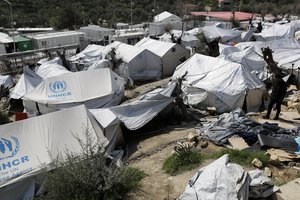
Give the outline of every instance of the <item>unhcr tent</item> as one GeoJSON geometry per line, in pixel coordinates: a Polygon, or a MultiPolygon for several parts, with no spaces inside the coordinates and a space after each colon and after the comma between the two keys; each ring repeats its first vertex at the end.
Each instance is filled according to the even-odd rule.
{"type": "MultiPolygon", "coordinates": [[[[79,139],[85,142],[87,138],[84,131],[88,129],[93,145],[98,145],[104,149],[109,145],[109,142],[104,135],[96,121],[86,109],[83,105],[70,109],[48,114],[0,126],[1,139],[0,140],[0,154],[1,162],[0,166],[2,175],[0,181],[0,186],[1,190],[0,195],[6,190],[5,186],[24,180],[26,180],[39,174],[45,170],[51,170],[51,166],[53,159],[58,157],[58,154],[61,159],[65,159],[67,150],[76,154],[82,153],[82,148],[78,140],[79,139]]],[[[14,191],[17,192],[19,188],[14,191]]]]}
{"type": "Polygon", "coordinates": [[[28,112],[35,112],[46,113],[55,111],[61,109],[75,106],[79,104],[83,104],[87,106],[87,108],[95,108],[106,107],[118,104],[122,99],[124,90],[124,80],[106,67],[105,69],[99,69],[91,71],[86,71],[64,74],[60,76],[50,77],[45,79],[32,91],[24,95],[23,98],[24,106],[28,112]]]}
{"type": "Polygon", "coordinates": [[[206,26],[204,27],[203,28],[203,32],[208,42],[213,42],[211,41],[217,40],[220,42],[224,43],[229,42],[241,42],[241,36],[242,32],[237,30],[233,30],[220,28],[216,26],[206,26]]]}
{"type": "Polygon", "coordinates": [[[239,64],[225,60],[221,58],[215,58],[198,54],[195,54],[187,61],[177,67],[172,79],[174,80],[180,78],[187,72],[187,74],[183,82],[182,88],[184,93],[183,101],[187,104],[197,106],[204,108],[209,107],[216,107],[217,111],[221,113],[222,112],[229,111],[237,107],[243,107],[245,101],[247,106],[247,111],[258,111],[259,106],[261,105],[262,95],[264,88],[264,84],[245,67],[239,64]]]}
{"type": "Polygon", "coordinates": [[[178,65],[182,62],[180,60],[184,58],[188,59],[190,55],[189,51],[185,49],[179,45],[175,43],[169,43],[156,40],[148,38],[144,38],[134,46],[141,47],[147,49],[161,58],[163,66],[162,75],[165,76],[169,76],[173,74],[177,65],[178,65]]]}

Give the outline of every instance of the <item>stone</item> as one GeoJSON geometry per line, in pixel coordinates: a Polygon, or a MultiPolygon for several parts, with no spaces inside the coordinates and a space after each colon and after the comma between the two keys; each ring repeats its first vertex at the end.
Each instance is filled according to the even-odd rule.
{"type": "Polygon", "coordinates": [[[200,143],[200,147],[203,148],[207,148],[208,144],[209,143],[205,140],[201,140],[200,143]]]}
{"type": "Polygon", "coordinates": [[[189,132],[187,137],[189,142],[193,142],[196,141],[197,137],[197,135],[193,132],[189,132]]]}
{"type": "Polygon", "coordinates": [[[264,171],[264,175],[268,176],[266,177],[271,177],[272,175],[272,171],[269,169],[271,168],[265,167],[264,171]]]}
{"type": "Polygon", "coordinates": [[[252,162],[252,165],[258,168],[262,168],[263,167],[263,163],[259,160],[260,159],[254,158],[252,162]]]}
{"type": "Polygon", "coordinates": [[[270,164],[274,165],[275,166],[279,166],[281,163],[277,155],[275,155],[271,154],[270,159],[270,164]]]}

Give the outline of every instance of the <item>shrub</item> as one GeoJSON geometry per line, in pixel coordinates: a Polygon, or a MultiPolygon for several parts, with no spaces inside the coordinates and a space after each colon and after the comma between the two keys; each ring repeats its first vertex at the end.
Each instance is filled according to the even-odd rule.
{"type": "Polygon", "coordinates": [[[241,165],[248,166],[252,166],[251,161],[255,158],[259,159],[263,164],[264,166],[268,164],[269,162],[269,156],[267,155],[263,152],[253,152],[245,150],[239,150],[226,149],[222,150],[213,154],[212,157],[214,158],[218,158],[224,155],[225,154],[229,154],[230,161],[241,165]]]}
{"type": "Polygon", "coordinates": [[[79,140],[82,149],[79,155],[71,152],[66,152],[66,159],[57,158],[55,159],[54,170],[47,173],[48,179],[46,186],[48,193],[40,198],[46,200],[50,199],[59,200],[111,200],[126,199],[129,197],[129,193],[135,192],[139,189],[141,180],[145,177],[145,173],[138,169],[126,167],[124,166],[118,167],[116,163],[107,158],[107,156],[103,153],[101,151],[97,145],[92,145],[93,138],[89,135],[88,130],[86,132],[87,138],[86,142],[79,140]]]}
{"type": "Polygon", "coordinates": [[[177,152],[173,154],[164,161],[162,169],[168,174],[173,175],[173,176],[189,170],[193,169],[199,165],[204,159],[203,155],[199,152],[194,149],[187,149],[189,150],[181,151],[177,151],[177,152]]]}

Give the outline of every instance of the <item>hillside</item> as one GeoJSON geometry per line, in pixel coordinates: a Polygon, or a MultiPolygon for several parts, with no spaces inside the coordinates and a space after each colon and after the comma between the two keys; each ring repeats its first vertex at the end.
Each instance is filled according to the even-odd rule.
{"type": "MultiPolygon", "coordinates": [[[[131,0],[75,0],[71,1],[65,0],[10,0],[13,6],[13,14],[16,27],[40,27],[51,26],[60,29],[68,28],[72,29],[81,25],[94,24],[103,24],[103,22],[107,22],[107,26],[111,27],[117,22],[130,22],[131,10],[131,0]]],[[[134,24],[144,22],[152,21],[154,15],[166,10],[181,16],[191,10],[191,7],[182,5],[186,4],[193,5],[192,9],[196,10],[204,10],[205,5],[210,5],[213,10],[218,10],[218,0],[212,0],[142,0],[132,0],[133,6],[132,5],[133,22],[134,24]],[[154,1],[155,3],[155,14],[154,11],[154,1]]],[[[244,0],[242,1],[236,0],[236,7],[240,7],[242,11],[279,14],[286,13],[299,13],[300,7],[300,2],[296,0],[244,0]],[[241,4],[238,2],[244,2],[241,4]]],[[[3,1],[1,1],[0,12],[0,27],[6,27],[10,26],[10,12],[9,5],[3,1]]]]}

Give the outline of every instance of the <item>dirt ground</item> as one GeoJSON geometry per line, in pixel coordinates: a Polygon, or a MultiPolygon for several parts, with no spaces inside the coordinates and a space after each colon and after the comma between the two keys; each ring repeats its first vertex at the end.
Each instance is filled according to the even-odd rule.
{"type": "MultiPolygon", "coordinates": [[[[127,154],[128,165],[141,169],[148,175],[142,182],[141,190],[137,193],[132,195],[132,199],[137,200],[145,200],[143,199],[152,200],[169,200],[178,198],[185,189],[188,182],[199,169],[214,161],[212,160],[207,160],[203,163],[194,169],[175,176],[170,176],[162,171],[162,165],[165,159],[173,153],[176,142],[181,141],[186,139],[189,132],[194,132],[195,123],[192,123],[181,126],[167,128],[145,135],[141,134],[133,138],[129,139],[128,144],[128,156],[127,154]]],[[[271,120],[266,120],[261,117],[265,114],[265,112],[251,118],[261,123],[268,121],[270,123],[278,123],[281,127],[288,128],[293,128],[300,125],[299,114],[295,111],[290,111],[286,108],[284,108],[280,117],[281,119],[277,121],[271,120]]],[[[268,166],[271,170],[273,175],[273,180],[276,185],[281,185],[299,177],[299,171],[291,168],[278,168],[270,165],[268,166]]],[[[144,91],[144,89],[150,90],[155,88],[162,83],[166,84],[169,79],[164,79],[160,84],[151,84],[145,87],[144,85],[142,89],[137,88],[133,91],[127,93],[130,97],[134,97],[144,91]]],[[[222,148],[211,143],[209,143],[208,148],[201,150],[204,152],[209,153],[220,150],[222,148]]],[[[212,121],[216,120],[216,117],[208,117],[208,121],[212,121]]],[[[273,112],[271,116],[275,115],[273,112]]]]}

